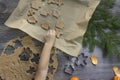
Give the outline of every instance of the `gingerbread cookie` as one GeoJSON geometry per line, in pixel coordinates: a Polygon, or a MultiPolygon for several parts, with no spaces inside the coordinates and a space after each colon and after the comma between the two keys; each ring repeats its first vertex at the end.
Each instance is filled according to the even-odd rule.
{"type": "Polygon", "coordinates": [[[48,3],[49,4],[56,4],[55,0],[49,0],[48,3]]]}
{"type": "Polygon", "coordinates": [[[33,24],[37,23],[37,20],[34,15],[32,16],[28,16],[27,21],[29,22],[27,23],[33,24]]]}
{"type": "Polygon", "coordinates": [[[60,15],[59,11],[55,10],[54,10],[52,14],[54,17],[58,18],[60,15]]]}
{"type": "Polygon", "coordinates": [[[34,9],[30,8],[28,11],[27,15],[30,16],[34,15],[36,11],[34,9]]]}
{"type": "Polygon", "coordinates": [[[39,1],[41,0],[36,0],[38,1],[33,1],[31,4],[31,6],[32,8],[37,10],[41,7],[42,3],[42,2],[39,1]]]}
{"type": "Polygon", "coordinates": [[[44,9],[40,10],[40,15],[44,16],[48,16],[49,15],[49,11],[47,9],[44,9]]]}
{"type": "Polygon", "coordinates": [[[49,4],[55,4],[59,6],[63,5],[63,1],[61,0],[49,0],[48,3],[49,4]]]}
{"type": "Polygon", "coordinates": [[[62,6],[63,5],[63,1],[61,0],[57,0],[56,4],[59,6],[62,6]]]}
{"type": "Polygon", "coordinates": [[[64,28],[64,23],[61,21],[57,21],[56,26],[57,28],[62,29],[64,28]]]}
{"type": "Polygon", "coordinates": [[[57,28],[55,29],[56,31],[56,37],[58,38],[63,34],[63,30],[57,28]]]}
{"type": "Polygon", "coordinates": [[[42,23],[41,26],[43,29],[48,30],[50,28],[51,24],[49,21],[46,21],[42,23]]]}

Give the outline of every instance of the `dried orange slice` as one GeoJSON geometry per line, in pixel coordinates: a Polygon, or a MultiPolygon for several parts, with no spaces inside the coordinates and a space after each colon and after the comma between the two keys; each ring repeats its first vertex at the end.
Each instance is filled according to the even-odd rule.
{"type": "Polygon", "coordinates": [[[74,76],[69,79],[71,80],[80,80],[78,77],[74,76]]]}
{"type": "Polygon", "coordinates": [[[98,60],[96,56],[92,55],[90,58],[93,64],[96,65],[98,64],[98,60]]]}
{"type": "Polygon", "coordinates": [[[120,77],[120,70],[118,70],[115,72],[116,76],[120,77]]]}
{"type": "Polygon", "coordinates": [[[114,76],[114,80],[120,80],[120,77],[116,76],[114,76]]]}
{"type": "Polygon", "coordinates": [[[114,66],[113,69],[114,72],[116,76],[118,76],[120,79],[120,71],[118,67],[114,66]]]}
{"type": "Polygon", "coordinates": [[[118,69],[119,70],[117,66],[115,66],[114,65],[113,70],[115,73],[118,69]]]}

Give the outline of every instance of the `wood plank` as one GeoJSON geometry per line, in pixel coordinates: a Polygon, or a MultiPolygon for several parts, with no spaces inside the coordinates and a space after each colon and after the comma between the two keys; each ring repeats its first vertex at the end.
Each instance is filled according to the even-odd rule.
{"type": "MultiPolygon", "coordinates": [[[[112,79],[114,74],[112,70],[112,67],[116,65],[117,66],[120,68],[120,59],[118,59],[115,57],[104,57],[102,54],[101,50],[99,48],[95,48],[97,49],[93,52],[95,53],[84,52],[91,55],[92,54],[96,55],[98,57],[99,63],[97,66],[93,66],[90,61],[89,64],[87,66],[83,67],[77,67],[73,74],[74,75],[79,76],[81,80],[110,80],[112,79]]],[[[19,30],[13,29],[11,29],[5,26],[4,23],[7,19],[16,6],[18,2],[18,0],[0,0],[0,5],[3,4],[6,6],[0,7],[0,53],[1,53],[3,49],[6,42],[17,37],[26,35],[25,33],[19,30]]],[[[58,54],[58,57],[59,65],[58,69],[54,78],[54,80],[68,80],[72,75],[65,74],[64,71],[65,64],[69,62],[66,55],[62,54],[62,52],[58,54]]]]}
{"type": "Polygon", "coordinates": [[[100,49],[99,48],[95,48],[97,49],[92,53],[90,54],[88,51],[88,54],[92,55],[92,54],[97,55],[97,56],[99,63],[97,66],[92,65],[92,63],[90,62],[84,67],[76,67],[76,69],[72,75],[69,75],[65,74],[63,70],[64,70],[65,64],[67,64],[69,62],[67,58],[64,54],[58,54],[59,65],[55,78],[54,76],[54,80],[67,80],[72,76],[79,76],[80,78],[80,80],[112,80],[112,79],[114,75],[114,73],[112,69],[113,66],[118,66],[120,69],[120,59],[119,59],[115,57],[103,57],[103,55],[100,49]],[[58,77],[59,76],[61,77],[58,77]]]}

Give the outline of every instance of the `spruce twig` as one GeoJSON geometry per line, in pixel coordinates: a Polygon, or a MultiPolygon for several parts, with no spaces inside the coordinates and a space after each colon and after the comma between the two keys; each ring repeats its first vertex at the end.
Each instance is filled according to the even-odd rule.
{"type": "Polygon", "coordinates": [[[114,55],[112,54],[119,56],[120,58],[120,35],[117,35],[117,30],[120,30],[120,20],[116,17],[111,14],[109,10],[112,8],[115,1],[116,0],[101,0],[101,3],[100,4],[94,13],[93,17],[92,18],[89,23],[87,31],[84,36],[83,42],[83,46],[86,47],[89,45],[89,47],[90,51],[94,51],[95,46],[98,46],[102,48],[104,52],[105,55],[114,55]]]}

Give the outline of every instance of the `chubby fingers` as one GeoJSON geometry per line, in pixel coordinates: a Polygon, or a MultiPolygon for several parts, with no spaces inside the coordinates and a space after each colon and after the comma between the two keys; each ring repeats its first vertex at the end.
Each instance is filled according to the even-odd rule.
{"type": "Polygon", "coordinates": [[[52,35],[56,35],[56,31],[51,29],[51,30],[48,31],[48,34],[52,35]]]}

